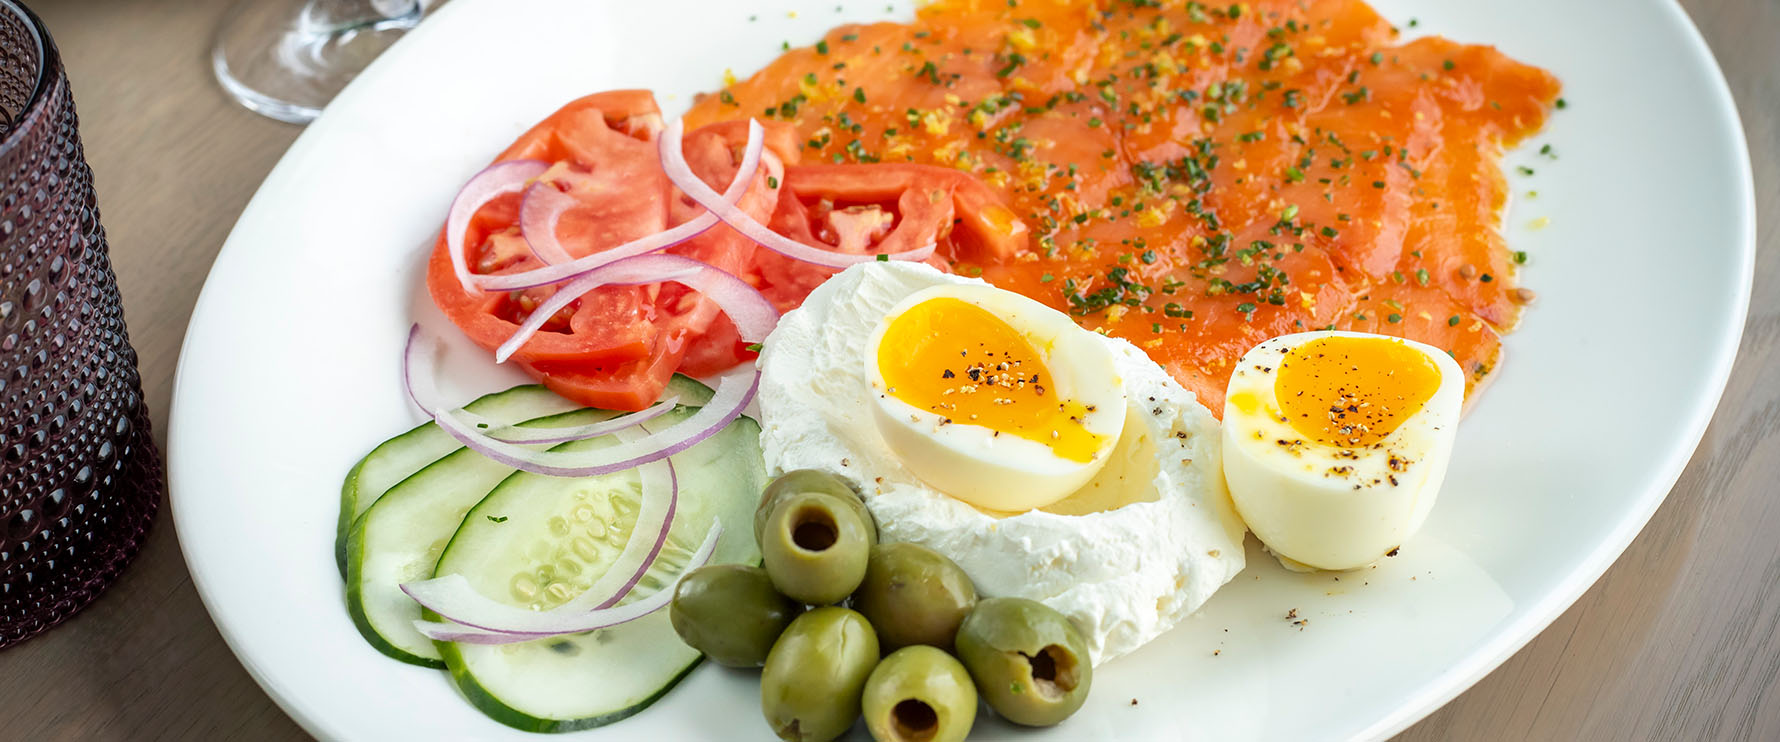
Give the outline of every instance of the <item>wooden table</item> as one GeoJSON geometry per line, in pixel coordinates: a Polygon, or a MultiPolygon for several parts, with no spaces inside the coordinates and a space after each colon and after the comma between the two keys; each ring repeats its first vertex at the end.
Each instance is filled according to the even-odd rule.
{"type": "MultiPolygon", "coordinates": [[[[1741,355],[1712,426],[1672,494],[1628,551],[1580,601],[1498,670],[1403,735],[1403,739],[1780,739],[1780,469],[1780,233],[1780,3],[1773,0],[1685,0],[1718,56],[1738,99],[1753,155],[1761,214],[1759,271],[1741,355]]],[[[61,46],[71,76],[147,394],[162,443],[177,355],[186,322],[213,258],[248,198],[300,129],[257,117],[225,100],[207,70],[208,37],[229,0],[33,0],[61,46]]],[[[268,699],[227,649],[199,601],[181,557],[171,520],[164,512],[140,558],[117,587],[68,625],[0,655],[0,739],[301,739],[304,733],[268,699]]]]}

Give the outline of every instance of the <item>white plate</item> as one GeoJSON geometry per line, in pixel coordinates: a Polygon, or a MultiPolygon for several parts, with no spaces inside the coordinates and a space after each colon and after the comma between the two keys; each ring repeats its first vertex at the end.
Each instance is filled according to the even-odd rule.
{"type": "MultiPolygon", "coordinates": [[[[1512,56],[1556,71],[1570,104],[1533,143],[1552,142],[1561,159],[1535,162],[1529,147],[1508,160],[1537,166],[1537,177],[1510,176],[1520,197],[1507,217],[1510,244],[1534,256],[1523,277],[1542,297],[1507,343],[1508,362],[1462,431],[1444,494],[1422,534],[1375,571],[1341,578],[1290,575],[1251,550],[1251,567],[1181,628],[1099,672],[1088,707],[1063,727],[1037,732],[979,724],[984,737],[1027,740],[1177,738],[1379,738],[1407,726],[1479,679],[1550,622],[1605,570],[1652,514],[1689,459],[1723,389],[1745,315],[1754,252],[1752,183],[1742,134],[1726,87],[1701,39],[1672,0],[1458,3],[1378,0],[1386,16],[1425,32],[1496,44],[1512,56]],[[1310,624],[1297,628],[1283,618],[1293,609],[1310,624]]],[[[221,632],[254,677],[307,730],[326,739],[525,737],[485,718],[458,697],[444,674],[387,660],[361,640],[347,616],[332,551],[340,479],[375,443],[417,422],[398,388],[398,349],[410,321],[443,322],[420,292],[420,264],[456,188],[527,126],[578,94],[615,87],[653,87],[672,113],[730,68],[744,74],[770,60],[783,40],[806,44],[840,21],[909,16],[908,3],[871,0],[742,3],[456,0],[375,63],[292,147],[245,211],[215,264],[186,335],[172,413],[170,456],[173,514],[194,580],[221,632]]],[[[767,738],[751,674],[704,667],[641,716],[581,735],[591,738],[767,738]]],[[[487,372],[460,347],[453,367],[460,393],[489,390],[514,379],[487,372]]]]}

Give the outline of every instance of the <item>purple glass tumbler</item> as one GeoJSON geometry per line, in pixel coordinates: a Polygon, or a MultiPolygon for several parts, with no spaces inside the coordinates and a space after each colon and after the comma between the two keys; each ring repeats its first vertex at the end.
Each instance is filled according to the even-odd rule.
{"type": "Polygon", "coordinates": [[[135,353],[130,345],[95,199],[91,171],[84,159],[70,88],[57,49],[38,17],[12,0],[0,0],[0,649],[15,645],[55,626],[93,601],[117,576],[138,551],[160,502],[164,480],[141,393],[135,353]]]}

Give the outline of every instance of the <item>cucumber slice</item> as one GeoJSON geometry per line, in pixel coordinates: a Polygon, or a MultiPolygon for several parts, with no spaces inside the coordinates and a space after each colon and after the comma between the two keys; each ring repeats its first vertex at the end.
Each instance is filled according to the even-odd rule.
{"type": "MultiPolygon", "coordinates": [[[[343,579],[348,573],[348,539],[355,523],[388,490],[428,465],[462,448],[462,444],[429,421],[378,445],[350,470],[343,485],[336,541],[336,560],[343,579]]],[[[577,405],[540,385],[524,385],[482,396],[466,405],[463,409],[506,424],[539,419],[578,409],[577,405]]],[[[669,382],[666,394],[677,396],[683,405],[703,406],[714,393],[709,387],[689,377],[676,374],[669,382]]]]}
{"type": "MultiPolygon", "coordinates": [[[[398,483],[380,488],[374,501],[357,500],[367,508],[343,539],[348,611],[360,632],[372,646],[389,657],[413,664],[442,669],[446,667],[433,642],[414,630],[412,622],[421,617],[421,609],[400,590],[400,583],[428,578],[444,548],[463,520],[466,512],[515,471],[464,447],[430,423],[383,444],[354,469],[359,473],[368,461],[371,479],[360,476],[358,482],[372,483],[394,471],[398,462],[411,462],[436,453],[440,437],[454,447],[431,459],[398,483]]],[[[552,410],[573,404],[534,384],[487,395],[465,408],[505,422],[532,409],[552,410]]],[[[563,427],[586,424],[610,417],[613,413],[588,408],[521,421],[523,427],[563,427]]],[[[689,377],[675,376],[666,392],[690,404],[704,404],[714,392],[689,377]]],[[[348,476],[348,493],[355,478],[348,476]]]]}
{"type": "MultiPolygon", "coordinates": [[[[475,706],[497,721],[526,731],[559,732],[604,725],[635,714],[666,693],[699,662],[701,655],[678,639],[664,610],[636,621],[595,632],[500,646],[440,643],[440,651],[458,687],[475,706]]],[[[461,574],[483,594],[516,605],[546,608],[569,600],[601,576],[622,549],[637,513],[641,485],[634,471],[568,480],[519,472],[505,480],[469,512],[439,560],[435,575],[461,574]]],[[[712,563],[758,563],[759,553],[751,532],[752,513],[765,479],[758,424],[745,416],[709,439],[673,457],[681,497],[662,556],[626,600],[640,599],[666,586],[683,567],[716,517],[725,527],[712,563]]],[[[691,415],[684,407],[643,426],[655,430],[691,415]]],[[[598,440],[564,444],[555,450],[588,450],[611,442],[598,440]]]]}
{"type": "MultiPolygon", "coordinates": [[[[336,559],[343,578],[347,573],[347,540],[354,523],[389,489],[434,462],[461,448],[461,444],[429,421],[377,446],[350,470],[343,483],[336,541],[336,559]]],[[[481,397],[464,406],[466,410],[510,424],[574,410],[578,406],[539,385],[524,385],[481,397]]]]}
{"type": "MultiPolygon", "coordinates": [[[[388,489],[356,522],[347,539],[347,606],[352,619],[365,639],[383,654],[408,663],[442,669],[446,667],[433,642],[414,629],[413,622],[421,617],[421,609],[400,590],[401,583],[429,578],[445,546],[464,519],[466,513],[515,470],[461,446],[388,489]]],[[[598,410],[580,410],[521,423],[525,427],[561,427],[585,424],[612,416],[598,410]]]]}

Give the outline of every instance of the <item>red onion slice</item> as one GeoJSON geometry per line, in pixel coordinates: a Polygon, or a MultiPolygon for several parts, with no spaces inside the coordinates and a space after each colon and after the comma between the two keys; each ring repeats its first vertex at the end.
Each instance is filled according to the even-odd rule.
{"type": "MultiPolygon", "coordinates": [[[[718,377],[712,398],[693,415],[643,437],[594,451],[578,452],[537,451],[522,445],[501,441],[448,413],[449,408],[438,402],[432,380],[433,358],[437,340],[417,324],[411,331],[403,363],[404,383],[411,400],[450,436],[484,456],[509,467],[535,473],[563,477],[594,476],[619,471],[664,458],[687,449],[716,434],[737,418],[758,389],[759,373],[755,368],[738,368],[718,377]]],[[[650,256],[683,260],[668,256],[650,256]]]]}
{"type": "Polygon", "coordinates": [[[446,227],[447,248],[457,277],[465,289],[473,292],[477,290],[476,281],[468,266],[464,237],[471,219],[484,205],[502,195],[522,191],[528,183],[546,171],[549,164],[539,160],[525,159],[496,163],[483,170],[467,182],[454,199],[449,210],[446,227]]]}
{"type": "MultiPolygon", "coordinates": [[[[731,227],[763,247],[793,259],[837,269],[880,259],[879,255],[834,252],[802,243],[779,234],[756,221],[733,203],[724,200],[692,172],[685,159],[682,147],[683,120],[676,120],[663,131],[658,141],[664,171],[672,182],[691,198],[731,227]]],[[[931,243],[920,248],[883,256],[893,260],[923,261],[934,253],[936,245],[931,243]]],[[[750,142],[764,134],[760,123],[751,119],[749,123],[750,142]]]]}
{"type": "MultiPolygon", "coordinates": [[[[413,625],[424,635],[435,640],[473,644],[492,645],[516,643],[553,636],[591,631],[621,624],[649,615],[668,605],[677,589],[679,582],[694,570],[710,562],[722,532],[721,523],[714,521],[703,542],[693,554],[686,567],[658,591],[632,603],[560,616],[557,611],[537,612],[503,604],[495,604],[504,610],[497,625],[528,626],[526,630],[504,631],[484,627],[416,620],[413,625]]],[[[476,594],[462,575],[450,575],[423,583],[402,586],[416,600],[442,616],[449,615],[438,608],[458,608],[455,604],[437,598],[432,592],[448,592],[454,597],[465,591],[476,594]],[[424,601],[411,588],[438,583],[424,594],[432,602],[424,601]]]]}
{"type": "MultiPolygon", "coordinates": [[[[534,255],[547,266],[570,262],[572,258],[557,238],[557,226],[562,215],[579,202],[576,198],[542,181],[533,184],[525,190],[519,213],[521,233],[534,255]]],[[[478,278],[478,284],[484,283],[478,278]]]]}
{"type": "Polygon", "coordinates": [[[502,427],[492,421],[461,410],[449,413],[486,432],[495,439],[509,443],[532,444],[557,444],[586,439],[618,432],[641,424],[674,410],[678,405],[678,397],[668,396],[649,408],[610,419],[579,426],[562,428],[543,428],[508,426],[502,427]]]}
{"type": "Polygon", "coordinates": [[[777,323],[778,315],[775,307],[758,290],[733,275],[702,262],[674,255],[643,255],[624,259],[590,271],[564,285],[545,301],[534,309],[517,331],[495,351],[496,363],[503,363],[540,329],[542,325],[572,302],[602,285],[635,285],[673,281],[698,291],[717,302],[737,327],[743,340],[750,342],[761,342],[777,323]]]}
{"type": "MultiPolygon", "coordinates": [[[[700,235],[718,223],[718,216],[707,211],[691,220],[661,232],[573,260],[518,273],[474,276],[477,284],[487,290],[519,290],[557,283],[619,260],[670,248],[700,235]]],[[[756,175],[764,154],[764,131],[756,127],[751,129],[736,175],[718,200],[733,207],[746,192],[756,175]]],[[[529,227],[522,227],[527,233],[529,240],[529,227]]]]}
{"type": "MultiPolygon", "coordinates": [[[[506,633],[545,632],[564,621],[577,618],[589,612],[613,607],[637,585],[655,563],[666,543],[677,512],[678,500],[678,477],[669,459],[643,464],[636,468],[641,484],[641,499],[636,522],[623,549],[603,575],[581,593],[564,604],[546,611],[518,609],[526,618],[518,622],[512,621],[514,606],[485,597],[477,592],[460,575],[454,580],[439,578],[402,585],[402,589],[418,602],[451,621],[469,627],[506,633]]],[[[633,431],[618,433],[619,440],[633,440],[641,436],[633,431]]]]}

